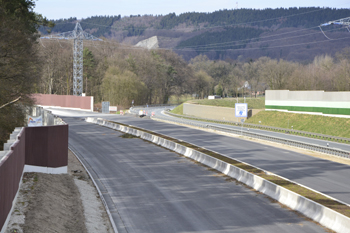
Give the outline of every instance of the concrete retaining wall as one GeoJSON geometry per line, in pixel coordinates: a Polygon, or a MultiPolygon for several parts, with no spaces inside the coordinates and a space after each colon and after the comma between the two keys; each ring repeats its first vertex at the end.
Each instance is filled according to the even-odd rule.
{"type": "Polygon", "coordinates": [[[36,105],[52,107],[60,107],[65,108],[80,109],[89,111],[93,111],[93,97],[91,96],[82,97],[84,96],[61,95],[57,95],[51,94],[53,95],[43,94],[33,94],[32,96],[35,100],[36,105]]]}
{"type": "MultiPolygon", "coordinates": [[[[183,114],[193,116],[217,120],[224,120],[229,121],[240,122],[241,119],[245,119],[246,120],[247,118],[239,118],[235,117],[235,108],[221,107],[209,106],[205,105],[191,104],[186,103],[184,104],[183,105],[183,114]]],[[[254,115],[263,110],[261,109],[249,109],[248,112],[248,118],[254,115]]]]}
{"type": "Polygon", "coordinates": [[[174,151],[217,170],[253,188],[258,191],[263,193],[285,205],[292,209],[301,213],[328,228],[334,231],[344,233],[350,232],[350,218],[343,215],[319,204],[300,195],[293,192],[268,181],[260,177],[232,165],[192,149],[173,142],[145,132],[133,129],[106,121],[106,120],[87,117],[86,121],[104,126],[137,136],[161,146],[174,151]]]}
{"type": "Polygon", "coordinates": [[[277,110],[298,112],[302,112],[315,114],[328,115],[350,115],[350,92],[335,92],[313,91],[300,91],[278,90],[267,90],[265,96],[265,106],[266,110],[277,110]]]}

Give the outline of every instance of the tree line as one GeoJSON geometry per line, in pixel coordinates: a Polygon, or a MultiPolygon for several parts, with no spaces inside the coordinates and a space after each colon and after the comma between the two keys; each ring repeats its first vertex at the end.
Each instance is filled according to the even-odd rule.
{"type": "MultiPolygon", "coordinates": [[[[246,58],[257,58],[261,56],[268,56],[274,58],[281,58],[289,60],[308,61],[312,60],[314,56],[324,53],[334,55],[337,50],[346,46],[346,40],[339,40],[337,45],[325,46],[314,42],[325,38],[317,26],[328,21],[349,17],[350,9],[343,9],[311,7],[263,9],[251,9],[221,10],[209,13],[190,12],[177,15],[173,13],[164,16],[140,15],[122,17],[118,15],[112,16],[95,16],[82,19],[80,22],[84,30],[97,37],[104,37],[131,44],[135,44],[141,40],[155,36],[160,37],[160,46],[164,48],[168,47],[177,48],[176,52],[181,55],[188,61],[200,54],[205,54],[211,59],[220,59],[224,60],[228,58],[235,59],[241,54],[246,58]],[[295,49],[289,49],[288,44],[306,44],[295,49]],[[228,44],[214,46],[198,47],[206,44],[210,45],[231,42],[229,47],[228,44]],[[282,49],[272,49],[277,44],[282,49]],[[255,48],[258,50],[251,50],[245,48],[255,48]],[[271,41],[262,37],[272,38],[271,41]],[[292,36],[294,40],[289,39],[292,36]]],[[[74,18],[62,19],[53,21],[56,25],[52,30],[53,34],[73,30],[78,19],[74,18]]],[[[348,35],[348,31],[335,25],[322,28],[328,36],[334,39],[344,38],[348,35]]],[[[40,28],[40,33],[45,34],[45,28],[40,28]]]]}
{"type": "Polygon", "coordinates": [[[35,91],[35,86],[40,80],[41,63],[38,54],[37,40],[39,36],[37,29],[41,26],[53,26],[46,18],[41,15],[34,13],[34,1],[26,0],[0,0],[0,92],[0,150],[3,146],[3,143],[7,140],[9,135],[16,126],[23,126],[25,119],[25,111],[24,107],[33,104],[32,100],[29,95],[35,91]]]}
{"type": "MultiPolygon", "coordinates": [[[[153,16],[159,22],[151,26],[155,29],[172,29],[180,25],[193,26],[200,28],[209,28],[217,26],[249,26],[263,29],[291,27],[303,27],[305,28],[314,27],[326,22],[342,18],[350,17],[350,9],[323,8],[317,7],[291,7],[289,8],[279,8],[273,9],[269,8],[263,9],[225,9],[207,13],[189,12],[180,14],[170,13],[163,16],[161,15],[153,16]]],[[[94,16],[80,20],[84,29],[92,30],[93,36],[109,36],[113,30],[128,30],[124,28],[112,28],[114,22],[124,19],[119,14],[112,16],[94,16]]],[[[56,25],[53,29],[54,34],[67,31],[71,31],[74,24],[77,20],[74,16],[67,19],[51,20],[56,25]]],[[[128,18],[139,17],[143,17],[140,15],[131,16],[128,18]]],[[[44,28],[40,28],[40,32],[45,34],[44,28]]],[[[131,24],[126,27],[137,27],[131,24]]],[[[131,32],[128,36],[135,36],[131,32]]],[[[145,16],[152,17],[150,14],[145,16]]]]}
{"type": "MultiPolygon", "coordinates": [[[[112,105],[117,105],[124,108],[130,106],[132,100],[135,100],[135,104],[158,104],[167,103],[168,99],[173,95],[179,95],[192,92],[192,86],[191,82],[193,77],[192,70],[184,60],[174,52],[166,50],[149,50],[131,47],[127,47],[112,43],[105,42],[93,43],[86,42],[87,46],[83,50],[83,78],[84,82],[83,87],[83,91],[86,95],[93,96],[96,102],[106,101],[110,101],[112,105]]],[[[40,47],[40,54],[44,61],[41,80],[36,87],[37,93],[56,94],[72,94],[73,87],[72,72],[73,55],[72,52],[72,43],[60,43],[56,41],[51,41],[45,40],[44,46],[40,47]]]]}
{"type": "Polygon", "coordinates": [[[181,24],[187,24],[196,25],[203,24],[203,27],[235,25],[239,24],[270,28],[270,27],[278,25],[280,28],[285,27],[312,27],[320,25],[322,23],[337,19],[349,17],[350,9],[323,8],[317,7],[291,7],[289,8],[279,8],[273,9],[269,8],[263,9],[232,9],[230,10],[226,9],[208,13],[204,13],[190,12],[177,15],[174,12],[164,16],[160,21],[159,28],[164,29],[171,29],[181,24]]]}
{"type": "MultiPolygon", "coordinates": [[[[95,103],[106,101],[123,108],[129,108],[133,99],[136,105],[168,103],[170,96],[180,97],[185,94],[193,95],[199,98],[205,98],[209,95],[214,94],[224,96],[237,96],[242,94],[256,96],[258,92],[263,92],[267,89],[350,91],[350,48],[345,49],[334,56],[324,55],[316,56],[312,62],[306,63],[301,63],[263,57],[243,61],[242,59],[210,60],[206,55],[199,55],[187,62],[182,57],[170,50],[150,50],[123,45],[106,39],[102,42],[84,42],[85,47],[83,53],[84,70],[83,77],[84,81],[83,92],[90,96],[94,96],[95,103]]],[[[38,29],[42,26],[49,30],[53,25],[45,18],[34,13],[33,9],[35,5],[33,0],[0,0],[0,80],[0,149],[14,127],[24,125],[25,106],[30,106],[33,102],[30,95],[34,93],[69,95],[73,94],[73,41],[42,40],[39,44],[38,29]]]]}
{"type": "MultiPolygon", "coordinates": [[[[89,17],[85,19],[80,20],[80,23],[84,30],[91,32],[94,36],[98,37],[103,36],[107,36],[111,34],[111,29],[114,22],[119,20],[121,19],[121,15],[118,15],[114,16],[95,16],[89,17]]],[[[78,20],[76,17],[71,17],[71,18],[55,20],[51,20],[51,22],[55,25],[52,29],[52,33],[57,33],[66,32],[74,30],[75,25],[78,20]]],[[[39,32],[44,35],[48,34],[45,27],[41,26],[43,27],[39,27],[39,32]]]]}
{"type": "MultiPolygon", "coordinates": [[[[210,60],[206,55],[199,55],[187,62],[171,50],[149,50],[131,47],[105,42],[98,42],[101,44],[91,44],[84,48],[84,83],[83,92],[94,97],[95,102],[110,101],[112,105],[117,105],[124,108],[129,108],[133,99],[137,105],[147,104],[160,104],[167,103],[171,95],[178,97],[184,94],[194,95],[198,98],[205,98],[209,95],[216,94],[224,97],[248,95],[255,96],[259,93],[263,93],[266,89],[313,90],[338,91],[350,91],[350,48],[345,49],[337,53],[334,57],[327,55],[316,56],[312,62],[306,63],[301,63],[265,57],[243,61],[230,59],[224,60],[210,60]],[[248,81],[249,87],[244,85],[248,81]]],[[[46,41],[45,48],[40,46],[40,54],[44,61],[41,80],[36,87],[36,92],[50,94],[72,94],[72,43],[59,44],[55,41],[46,41]]]]}
{"type": "Polygon", "coordinates": [[[222,96],[240,96],[245,95],[257,97],[257,93],[264,93],[266,89],[275,90],[313,90],[336,91],[350,91],[350,47],[338,52],[334,57],[327,55],[316,56],[311,63],[305,64],[266,57],[261,57],[255,60],[250,60],[243,62],[232,60],[220,61],[214,61],[210,60],[204,55],[200,55],[192,59],[189,65],[193,70],[196,77],[195,91],[199,98],[203,98],[211,94],[216,94],[222,96]],[[247,81],[250,86],[244,86],[247,81]]]}

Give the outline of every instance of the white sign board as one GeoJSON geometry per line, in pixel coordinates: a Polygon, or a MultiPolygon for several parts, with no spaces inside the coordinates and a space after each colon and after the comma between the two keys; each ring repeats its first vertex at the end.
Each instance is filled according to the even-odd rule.
{"type": "Polygon", "coordinates": [[[40,126],[44,125],[42,123],[42,116],[36,117],[28,116],[28,127],[33,127],[40,126]]]}
{"type": "Polygon", "coordinates": [[[109,106],[109,111],[116,112],[117,112],[117,106],[109,106]]]}
{"type": "Polygon", "coordinates": [[[248,104],[246,103],[235,103],[235,117],[248,117],[248,104]]]}

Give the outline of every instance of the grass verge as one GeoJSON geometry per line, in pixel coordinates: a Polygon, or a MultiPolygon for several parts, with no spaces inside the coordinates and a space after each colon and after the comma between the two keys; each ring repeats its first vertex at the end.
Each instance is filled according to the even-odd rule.
{"type": "Polygon", "coordinates": [[[175,114],[179,114],[182,115],[183,113],[183,104],[182,104],[180,105],[179,105],[172,110],[171,112],[175,114]]]}
{"type": "Polygon", "coordinates": [[[249,109],[265,109],[265,97],[259,97],[255,98],[245,98],[247,99],[241,98],[234,98],[214,99],[210,99],[212,100],[206,99],[199,99],[187,101],[187,103],[188,103],[213,106],[235,108],[235,103],[243,103],[247,103],[249,109]]]}
{"type": "Polygon", "coordinates": [[[197,146],[190,143],[175,139],[171,137],[164,135],[151,131],[121,123],[120,122],[110,121],[110,122],[125,126],[158,136],[168,140],[190,148],[198,151],[230,164],[237,167],[261,177],[269,181],[287,189],[307,198],[316,202],[331,209],[348,217],[350,217],[350,207],[344,204],[340,203],[321,194],[284,179],[277,176],[272,175],[268,175],[262,170],[231,158],[229,158],[220,154],[197,146]]]}
{"type": "Polygon", "coordinates": [[[332,117],[317,115],[301,114],[280,112],[276,111],[262,111],[257,114],[246,121],[246,123],[260,124],[273,127],[277,127],[289,129],[293,128],[294,130],[298,130],[316,133],[334,136],[350,138],[350,118],[346,118],[332,117]]]}
{"type": "MultiPolygon", "coordinates": [[[[333,141],[337,141],[343,143],[350,144],[350,143],[330,138],[326,138],[315,135],[303,134],[299,134],[295,130],[319,134],[345,138],[350,138],[350,118],[344,118],[315,115],[301,114],[280,112],[276,111],[262,111],[245,121],[245,123],[249,123],[264,126],[276,127],[290,130],[289,133],[306,137],[314,138],[318,138],[324,140],[333,141]]],[[[184,115],[178,110],[176,114],[182,115],[181,118],[182,118],[207,122],[217,123],[225,125],[236,125],[236,122],[224,122],[215,120],[205,119],[193,119],[184,115]]],[[[264,128],[264,130],[275,131],[274,129],[264,128]]],[[[249,125],[245,125],[245,127],[250,127],[249,125]]],[[[170,111],[174,114],[176,112],[170,111]]]]}

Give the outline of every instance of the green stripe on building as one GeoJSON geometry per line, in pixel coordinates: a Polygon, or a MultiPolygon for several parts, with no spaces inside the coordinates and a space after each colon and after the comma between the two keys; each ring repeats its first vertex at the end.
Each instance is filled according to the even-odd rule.
{"type": "Polygon", "coordinates": [[[265,105],[265,109],[285,110],[291,111],[308,112],[316,112],[326,114],[333,114],[346,115],[350,115],[350,108],[334,108],[316,107],[309,107],[291,106],[283,106],[269,105],[265,105]]]}

